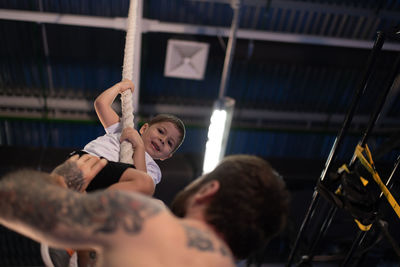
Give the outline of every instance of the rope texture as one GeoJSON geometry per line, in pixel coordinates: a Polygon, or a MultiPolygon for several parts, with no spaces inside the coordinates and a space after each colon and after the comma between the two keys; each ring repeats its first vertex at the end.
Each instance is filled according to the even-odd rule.
{"type": "MultiPolygon", "coordinates": [[[[127,25],[126,42],[125,41],[124,58],[122,78],[132,80],[133,78],[134,48],[136,32],[136,16],[138,0],[131,0],[130,3],[127,25]]],[[[125,90],[121,95],[122,121],[123,128],[130,127],[134,128],[134,122],[132,94],[131,90],[125,90]]],[[[134,152],[132,146],[130,142],[125,141],[121,143],[120,152],[120,162],[128,163],[132,164],[133,162],[132,156],[134,152]]]]}

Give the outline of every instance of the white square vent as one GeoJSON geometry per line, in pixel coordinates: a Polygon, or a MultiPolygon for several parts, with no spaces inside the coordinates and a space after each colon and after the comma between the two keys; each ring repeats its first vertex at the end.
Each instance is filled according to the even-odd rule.
{"type": "Polygon", "coordinates": [[[195,79],[199,80],[203,79],[208,56],[209,44],[205,43],[189,41],[176,40],[170,39],[168,42],[167,53],[164,71],[164,75],[168,77],[173,77],[189,79],[195,79]]]}

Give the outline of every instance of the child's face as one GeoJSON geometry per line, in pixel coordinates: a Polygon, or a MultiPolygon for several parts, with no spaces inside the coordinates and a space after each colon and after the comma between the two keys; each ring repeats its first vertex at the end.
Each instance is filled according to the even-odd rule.
{"type": "Polygon", "coordinates": [[[151,125],[151,126],[147,123],[141,127],[140,131],[145,148],[146,152],[154,159],[164,160],[172,156],[172,152],[178,144],[180,139],[181,134],[173,123],[169,122],[161,122],[151,125]]]}

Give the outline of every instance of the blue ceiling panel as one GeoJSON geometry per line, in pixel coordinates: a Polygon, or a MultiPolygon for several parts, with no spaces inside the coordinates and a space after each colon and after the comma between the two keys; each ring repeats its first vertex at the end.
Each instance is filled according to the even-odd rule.
{"type": "MultiPolygon", "coordinates": [[[[336,134],[310,133],[305,132],[301,133],[287,133],[279,131],[253,131],[249,129],[241,129],[233,128],[229,136],[226,153],[228,154],[241,154],[245,153],[252,154],[268,158],[288,158],[317,159],[322,160],[327,157],[332,147],[336,134]]],[[[77,149],[81,149],[90,141],[105,133],[100,123],[86,123],[35,121],[11,120],[0,121],[0,122],[0,144],[4,146],[52,147],[77,149]]],[[[188,126],[185,141],[176,153],[203,154],[205,145],[207,138],[207,128],[195,127],[188,126]]],[[[350,160],[355,146],[359,140],[361,136],[354,135],[350,135],[344,139],[342,147],[339,149],[337,158],[345,162],[350,160]]],[[[399,150],[395,150],[383,156],[383,160],[388,161],[394,161],[398,155],[399,150]]],[[[383,138],[373,139],[371,149],[374,150],[386,140],[383,138]]]]}
{"type": "Polygon", "coordinates": [[[104,130],[100,124],[91,124],[68,122],[57,122],[30,120],[32,121],[20,120],[0,120],[1,137],[0,144],[4,146],[17,146],[40,147],[72,148],[77,149],[83,148],[85,144],[99,136],[104,134],[104,130]]]}

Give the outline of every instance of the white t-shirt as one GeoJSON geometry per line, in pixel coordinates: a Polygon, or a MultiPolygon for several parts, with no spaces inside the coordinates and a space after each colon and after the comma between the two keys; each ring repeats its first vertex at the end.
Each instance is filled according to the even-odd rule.
{"type": "MultiPolygon", "coordinates": [[[[103,157],[110,161],[119,162],[120,144],[120,138],[122,130],[122,123],[116,123],[106,128],[105,127],[106,134],[97,138],[86,145],[83,150],[88,153],[96,156],[103,157]]],[[[145,157],[147,172],[152,178],[154,182],[154,184],[158,184],[161,180],[161,171],[158,165],[149,154],[145,151],[145,157]]]]}

